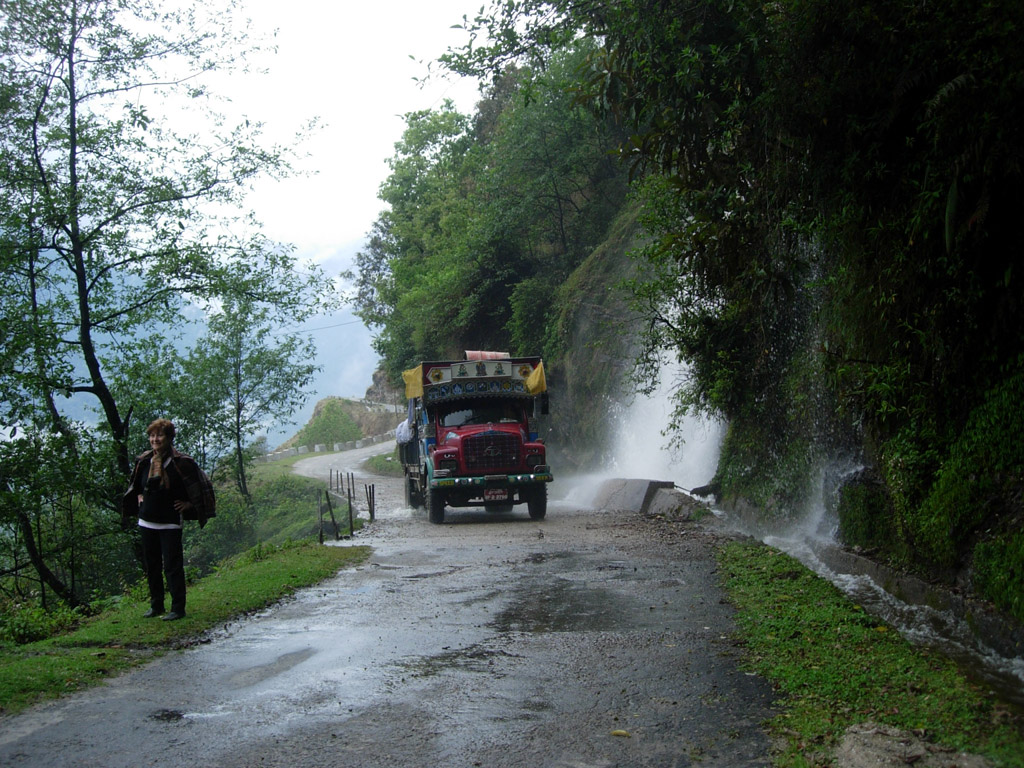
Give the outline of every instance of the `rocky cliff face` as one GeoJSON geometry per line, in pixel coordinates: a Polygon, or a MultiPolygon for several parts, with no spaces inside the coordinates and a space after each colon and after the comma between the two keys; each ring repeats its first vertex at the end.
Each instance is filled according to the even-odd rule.
{"type": "Polygon", "coordinates": [[[374,372],[372,382],[365,392],[365,400],[369,402],[381,404],[397,404],[400,408],[405,402],[405,397],[403,391],[390,385],[384,371],[378,369],[374,372]]]}
{"type": "Polygon", "coordinates": [[[556,455],[552,462],[564,467],[587,471],[602,466],[604,454],[613,447],[615,436],[610,434],[615,409],[631,395],[629,377],[636,354],[640,327],[637,316],[628,308],[629,295],[622,282],[635,276],[635,266],[628,253],[635,246],[638,231],[634,211],[626,211],[612,226],[608,240],[580,265],[560,289],[555,327],[548,330],[549,343],[545,353],[551,399],[551,447],[556,455]]]}

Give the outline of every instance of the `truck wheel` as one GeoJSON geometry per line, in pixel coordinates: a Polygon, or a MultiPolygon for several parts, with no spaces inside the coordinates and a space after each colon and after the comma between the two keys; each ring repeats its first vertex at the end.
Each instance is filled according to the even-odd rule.
{"type": "Polygon", "coordinates": [[[428,488],[425,492],[426,498],[426,505],[428,512],[428,516],[431,523],[440,524],[444,522],[444,513],[445,503],[443,494],[437,491],[428,488]]]}
{"type": "Polygon", "coordinates": [[[535,488],[531,489],[527,497],[527,502],[529,517],[534,520],[540,520],[544,519],[546,515],[547,499],[547,485],[540,485],[535,488]]]}

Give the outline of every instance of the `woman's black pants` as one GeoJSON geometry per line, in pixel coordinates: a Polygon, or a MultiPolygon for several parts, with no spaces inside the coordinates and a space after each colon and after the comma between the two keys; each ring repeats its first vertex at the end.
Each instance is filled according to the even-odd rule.
{"type": "Polygon", "coordinates": [[[152,529],[140,526],[144,563],[148,584],[151,608],[162,613],[164,606],[164,578],[166,574],[167,590],[171,596],[171,611],[185,614],[185,580],[182,536],[184,532],[180,529],[152,529]]]}

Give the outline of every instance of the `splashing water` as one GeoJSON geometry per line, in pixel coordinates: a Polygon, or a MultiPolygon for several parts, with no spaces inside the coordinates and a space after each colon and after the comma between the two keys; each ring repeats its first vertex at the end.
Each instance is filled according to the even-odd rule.
{"type": "Polygon", "coordinates": [[[672,396],[683,373],[678,366],[663,366],[658,387],[650,396],[636,395],[631,403],[626,405],[615,421],[616,447],[610,470],[615,477],[673,481],[675,485],[687,491],[709,483],[715,474],[724,430],[723,425],[716,420],[688,415],[676,433],[681,440],[678,445],[671,446],[671,436],[666,431],[672,419],[673,406],[672,396]]]}
{"type": "Polygon", "coordinates": [[[975,624],[971,608],[964,599],[909,576],[897,573],[843,548],[836,538],[838,528],[827,488],[838,489],[843,479],[860,468],[844,464],[823,469],[822,476],[831,475],[832,483],[822,482],[809,503],[803,520],[787,530],[759,536],[765,543],[792,556],[819,576],[828,580],[867,611],[895,628],[912,643],[935,650],[953,659],[970,675],[977,678],[1008,700],[1024,707],[1024,658],[998,651],[995,646],[1007,647],[1006,635],[1010,630],[998,622],[987,630],[975,624]]]}
{"type": "Polygon", "coordinates": [[[582,475],[560,479],[560,490],[566,502],[583,507],[591,507],[603,481],[613,478],[670,481],[677,487],[686,491],[710,483],[716,470],[724,429],[721,423],[714,420],[690,416],[686,417],[674,445],[667,429],[672,419],[673,409],[672,396],[684,372],[680,367],[664,363],[656,391],[649,396],[638,395],[613,411],[609,423],[611,451],[604,461],[605,471],[594,475],[582,475]]]}

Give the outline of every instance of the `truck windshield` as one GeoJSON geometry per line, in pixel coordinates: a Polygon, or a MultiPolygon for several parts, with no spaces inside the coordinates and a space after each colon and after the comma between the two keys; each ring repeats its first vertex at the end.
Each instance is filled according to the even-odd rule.
{"type": "Polygon", "coordinates": [[[518,423],[521,418],[521,410],[517,404],[510,402],[488,402],[469,405],[454,409],[443,414],[441,418],[442,427],[454,427],[466,425],[494,423],[518,423]]]}

